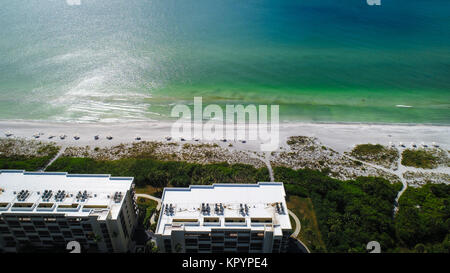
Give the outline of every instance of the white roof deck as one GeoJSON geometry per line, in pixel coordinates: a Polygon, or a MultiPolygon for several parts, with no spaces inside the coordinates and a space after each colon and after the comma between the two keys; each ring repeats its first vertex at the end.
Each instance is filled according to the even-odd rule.
{"type": "Polygon", "coordinates": [[[112,177],[109,175],[83,175],[49,172],[26,172],[22,170],[0,170],[0,214],[5,213],[22,213],[63,214],[67,216],[88,216],[95,215],[102,219],[106,219],[108,216],[114,219],[117,217],[127,191],[132,188],[133,178],[129,177],[112,177]],[[18,193],[23,190],[29,190],[29,196],[23,201],[18,200],[18,193]],[[81,190],[82,194],[85,190],[88,196],[85,201],[77,200],[77,195],[81,190]],[[52,195],[48,201],[43,200],[43,194],[45,190],[52,190],[52,195]],[[56,193],[65,190],[64,199],[61,201],[55,200],[56,193]],[[119,202],[114,201],[114,196],[116,192],[120,192],[123,196],[119,202]],[[21,204],[19,203],[30,204],[34,206],[24,208],[14,207],[14,204],[21,204]],[[52,207],[39,207],[39,204],[50,203],[52,207]],[[78,207],[72,208],[67,208],[67,205],[78,204],[78,207]]]}
{"type": "Polygon", "coordinates": [[[209,231],[214,228],[241,229],[245,228],[263,231],[269,229],[273,230],[275,234],[280,235],[282,229],[291,229],[290,221],[285,200],[285,192],[283,183],[277,182],[260,182],[256,184],[217,184],[205,186],[203,185],[193,185],[188,188],[165,188],[162,198],[163,205],[157,229],[157,234],[169,235],[172,230],[184,229],[186,231],[209,231]],[[202,203],[210,205],[210,213],[202,213],[202,203]],[[271,219],[271,223],[255,223],[255,218],[271,219]],[[244,222],[225,223],[225,218],[237,218],[244,222]],[[165,214],[165,207],[172,204],[173,208],[173,213],[165,214]],[[219,211],[216,214],[215,205],[221,203],[223,206],[223,212],[219,211]],[[241,213],[241,204],[248,207],[248,213],[241,213]],[[207,222],[204,220],[209,218],[218,218],[219,222],[207,222]],[[276,203],[281,203],[283,210],[278,212],[276,203]],[[189,220],[184,222],[185,218],[189,220]]]}

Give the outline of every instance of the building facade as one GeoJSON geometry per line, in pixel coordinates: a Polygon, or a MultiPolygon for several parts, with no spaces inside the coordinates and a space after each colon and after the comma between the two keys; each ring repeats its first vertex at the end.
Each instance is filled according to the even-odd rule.
{"type": "Polygon", "coordinates": [[[215,184],[211,186],[193,185],[188,188],[166,188],[163,193],[161,210],[156,230],[157,244],[161,252],[202,253],[257,253],[286,252],[288,239],[291,233],[291,225],[285,201],[285,192],[283,183],[273,182],[261,182],[257,184],[215,184]]]}
{"type": "Polygon", "coordinates": [[[44,250],[66,249],[67,244],[73,240],[80,244],[82,252],[133,252],[135,245],[132,239],[137,223],[137,207],[135,202],[133,178],[125,177],[111,177],[107,175],[78,175],[63,173],[39,172],[30,172],[10,170],[0,170],[0,252],[17,252],[25,249],[44,250]]]}

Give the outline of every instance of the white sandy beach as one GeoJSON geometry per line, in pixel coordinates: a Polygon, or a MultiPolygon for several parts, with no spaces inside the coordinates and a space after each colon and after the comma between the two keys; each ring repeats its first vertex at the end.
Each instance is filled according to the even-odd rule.
{"type": "MultiPolygon", "coordinates": [[[[303,136],[316,137],[325,145],[330,147],[339,152],[350,151],[355,144],[369,143],[387,145],[391,142],[397,145],[401,142],[408,148],[413,142],[420,146],[422,142],[430,146],[434,142],[446,151],[450,149],[450,126],[414,125],[363,124],[301,123],[281,123],[279,128],[280,146],[285,146],[287,138],[291,136],[303,136]]],[[[92,146],[101,147],[133,142],[136,136],[140,136],[143,141],[165,141],[165,137],[170,136],[172,123],[159,121],[120,123],[68,123],[25,121],[0,121],[0,137],[5,137],[6,132],[12,133],[12,137],[16,137],[28,139],[34,139],[33,134],[42,133],[38,139],[42,141],[51,141],[63,146],[92,146]],[[65,139],[61,140],[59,135],[68,135],[65,139]],[[107,140],[106,136],[113,136],[111,140],[107,140]],[[78,140],[73,139],[76,135],[80,136],[78,140]],[[94,135],[99,135],[99,139],[95,140],[94,135]],[[50,135],[55,137],[49,139],[50,135]]],[[[237,149],[260,151],[260,141],[248,141],[244,144],[234,140],[233,147],[237,149]]],[[[225,143],[219,141],[203,141],[198,142],[214,142],[227,148],[229,141],[225,143]]],[[[180,139],[174,139],[171,141],[180,141],[180,139]]],[[[185,142],[195,142],[191,140],[185,142]]]]}

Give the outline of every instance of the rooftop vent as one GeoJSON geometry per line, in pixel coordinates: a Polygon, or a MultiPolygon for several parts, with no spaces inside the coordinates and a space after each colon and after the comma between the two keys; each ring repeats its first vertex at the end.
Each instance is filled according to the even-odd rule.
{"type": "Polygon", "coordinates": [[[241,202],[240,207],[240,214],[245,215],[243,216],[248,215],[249,209],[247,205],[248,204],[244,204],[244,206],[241,202]]]}
{"type": "Polygon", "coordinates": [[[224,212],[224,208],[222,204],[223,203],[216,203],[215,206],[215,213],[218,214],[223,214],[224,212]]]}
{"type": "Polygon", "coordinates": [[[60,191],[62,190],[58,190],[57,194],[55,196],[55,201],[60,202],[62,202],[64,200],[65,196],[65,192],[64,190],[60,191]]]}
{"type": "Polygon", "coordinates": [[[210,209],[211,211],[210,205],[207,203],[202,203],[201,213],[202,212],[204,214],[210,214],[210,209]]]}
{"type": "Polygon", "coordinates": [[[53,195],[52,190],[45,190],[42,195],[42,200],[46,202],[48,202],[52,196],[53,195]]]}
{"type": "Polygon", "coordinates": [[[165,206],[164,213],[167,215],[173,215],[174,213],[174,206],[171,204],[166,204],[165,206]]]}
{"type": "Polygon", "coordinates": [[[77,195],[76,196],[77,201],[79,201],[83,202],[87,200],[88,196],[86,189],[84,192],[79,191],[77,195]]]}
{"type": "Polygon", "coordinates": [[[278,203],[277,201],[276,205],[276,209],[279,214],[283,214],[285,213],[284,208],[282,204],[283,203],[278,203]]]}
{"type": "Polygon", "coordinates": [[[114,202],[118,203],[121,202],[123,196],[121,192],[115,192],[114,196],[113,200],[114,198],[114,202]]]}
{"type": "Polygon", "coordinates": [[[21,190],[17,195],[18,202],[19,201],[24,201],[29,197],[30,193],[28,190],[21,190]]]}

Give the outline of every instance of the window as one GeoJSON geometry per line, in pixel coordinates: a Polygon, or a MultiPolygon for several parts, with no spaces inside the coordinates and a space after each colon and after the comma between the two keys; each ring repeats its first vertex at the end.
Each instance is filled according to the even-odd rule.
{"type": "Polygon", "coordinates": [[[60,236],[53,236],[53,239],[58,242],[60,242],[64,241],[64,237],[60,236]]]}
{"type": "Polygon", "coordinates": [[[42,221],[34,221],[34,225],[37,227],[45,227],[45,223],[42,221]]]}
{"type": "Polygon", "coordinates": [[[215,252],[223,252],[224,248],[223,246],[212,246],[212,251],[215,252]]]}
{"type": "Polygon", "coordinates": [[[9,228],[7,227],[0,227],[0,233],[7,234],[9,233],[9,228]]]}
{"type": "Polygon", "coordinates": [[[39,236],[29,236],[30,241],[35,243],[39,243],[40,241],[40,240],[39,236]]]}
{"type": "Polygon", "coordinates": [[[212,242],[215,243],[220,243],[224,242],[224,237],[222,236],[213,236],[212,238],[212,242]]]}
{"type": "Polygon", "coordinates": [[[197,240],[195,239],[186,239],[185,242],[186,246],[197,246],[197,240]]]}
{"type": "Polygon", "coordinates": [[[17,237],[25,237],[25,233],[22,231],[13,231],[13,234],[17,237]]]}
{"type": "Polygon", "coordinates": [[[226,238],[236,238],[238,235],[238,233],[236,232],[226,232],[225,234],[226,238]]]}
{"type": "Polygon", "coordinates": [[[211,247],[211,245],[207,244],[199,244],[199,250],[209,250],[211,247]]]}
{"type": "Polygon", "coordinates": [[[39,236],[44,237],[50,237],[50,233],[47,231],[38,231],[39,236]]]}
{"type": "Polygon", "coordinates": [[[236,246],[236,242],[225,242],[225,248],[235,248],[236,246]]]}
{"type": "Polygon", "coordinates": [[[9,241],[7,242],[6,243],[6,247],[15,247],[16,246],[16,242],[14,241],[9,241]]]}
{"type": "Polygon", "coordinates": [[[249,248],[247,247],[238,247],[237,250],[237,252],[244,253],[248,253],[249,252],[249,248]]]}
{"type": "Polygon", "coordinates": [[[8,221],[9,226],[12,227],[20,227],[20,222],[18,221],[8,221]]]}
{"type": "Polygon", "coordinates": [[[200,234],[199,239],[201,241],[209,241],[211,239],[210,234],[200,234]]]}
{"type": "Polygon", "coordinates": [[[248,237],[239,237],[238,239],[238,243],[248,243],[250,242],[250,238],[248,237]]]}
{"type": "Polygon", "coordinates": [[[79,229],[72,229],[72,233],[75,235],[80,236],[84,235],[83,230],[79,229]]]}
{"type": "Polygon", "coordinates": [[[251,240],[263,240],[264,236],[264,233],[262,232],[258,232],[256,233],[252,233],[251,236],[251,240]]]}
{"type": "Polygon", "coordinates": [[[54,226],[49,226],[48,229],[50,232],[55,233],[60,233],[60,229],[58,227],[54,226]]]}
{"type": "Polygon", "coordinates": [[[263,244],[261,243],[251,243],[250,245],[250,249],[253,250],[262,250],[263,246],[263,244]]]}
{"type": "Polygon", "coordinates": [[[92,231],[92,225],[90,224],[82,224],[83,229],[88,231],[92,231]]]}
{"type": "Polygon", "coordinates": [[[171,240],[169,239],[164,239],[164,247],[167,253],[168,251],[169,253],[172,252],[171,245],[171,240]]]}
{"type": "Polygon", "coordinates": [[[36,232],[35,228],[32,226],[24,226],[23,229],[28,232],[36,232]]]}

